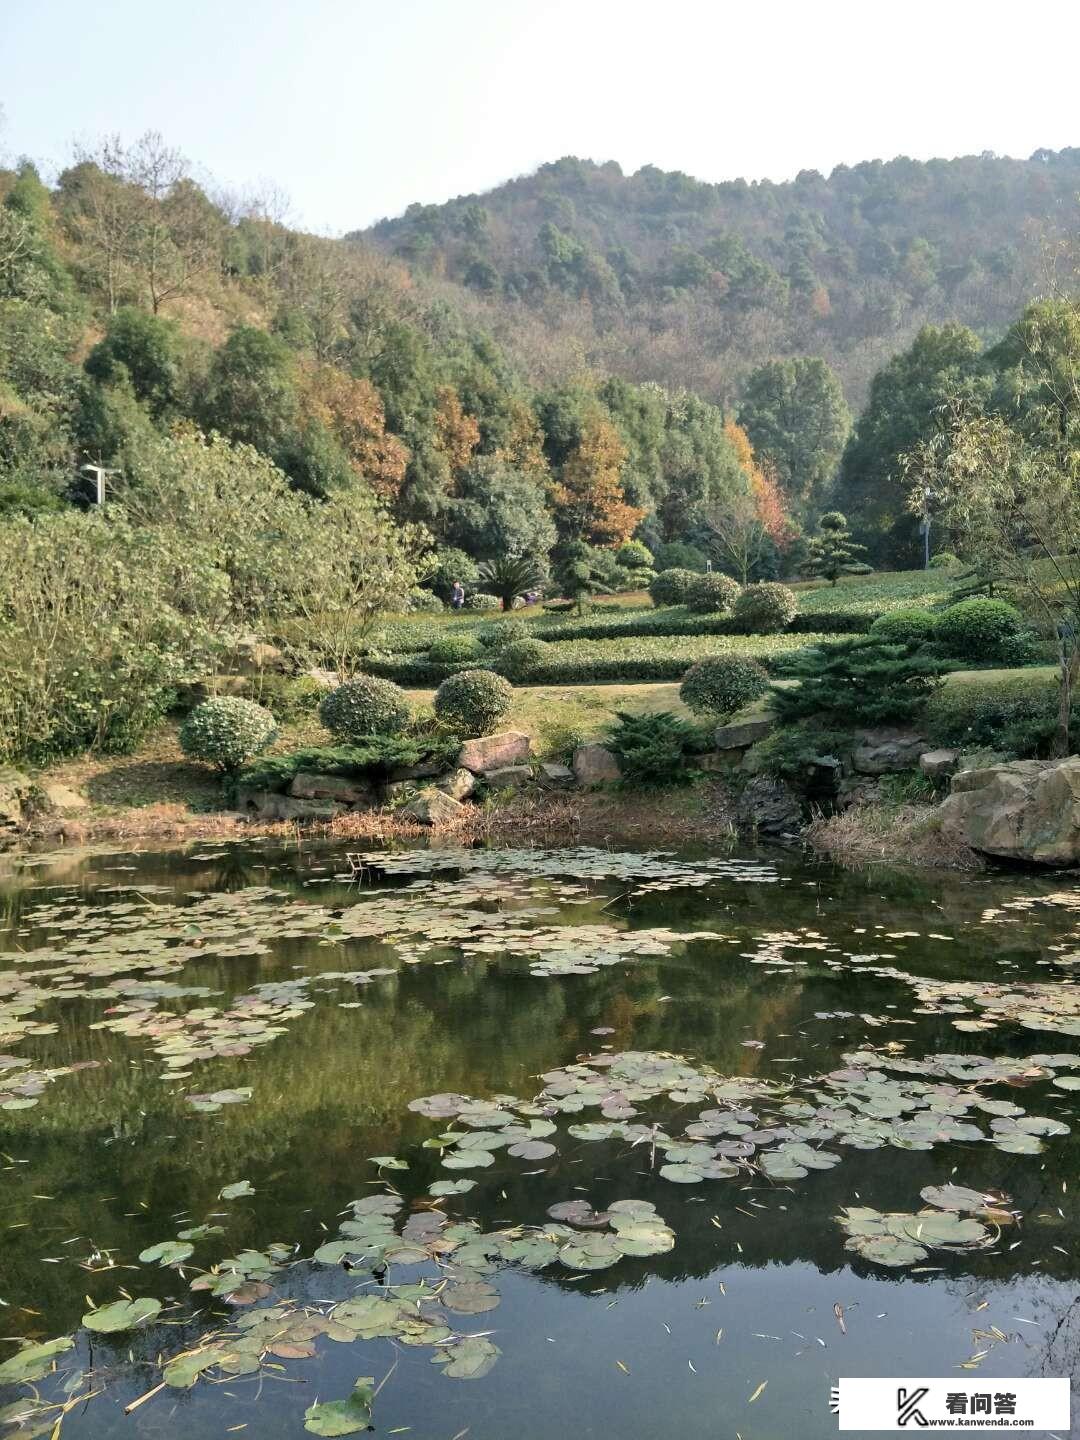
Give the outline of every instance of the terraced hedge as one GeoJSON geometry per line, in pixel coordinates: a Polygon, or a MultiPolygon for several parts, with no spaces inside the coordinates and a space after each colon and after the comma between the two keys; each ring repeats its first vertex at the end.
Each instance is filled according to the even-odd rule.
{"type": "MultiPolygon", "coordinates": [[[[530,677],[531,684],[586,684],[613,681],[679,681],[692,663],[707,656],[725,653],[737,653],[757,658],[768,667],[784,656],[815,643],[822,634],[786,634],[765,636],[705,635],[675,636],[639,636],[631,647],[622,639],[560,641],[550,644],[550,653],[530,677]]],[[[470,665],[438,665],[414,657],[393,657],[369,662],[370,672],[394,680],[399,684],[419,688],[435,687],[446,675],[470,665]]]]}

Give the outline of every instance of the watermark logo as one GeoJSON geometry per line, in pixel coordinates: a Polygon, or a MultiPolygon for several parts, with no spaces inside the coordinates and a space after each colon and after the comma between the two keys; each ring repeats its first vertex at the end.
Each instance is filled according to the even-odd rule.
{"type": "Polygon", "coordinates": [[[1064,1436],[1070,1431],[1070,1383],[1067,1378],[995,1379],[991,1384],[939,1378],[842,1378],[830,1394],[830,1409],[837,1415],[839,1431],[866,1431],[977,1430],[981,1432],[1018,1430],[1064,1436]]]}

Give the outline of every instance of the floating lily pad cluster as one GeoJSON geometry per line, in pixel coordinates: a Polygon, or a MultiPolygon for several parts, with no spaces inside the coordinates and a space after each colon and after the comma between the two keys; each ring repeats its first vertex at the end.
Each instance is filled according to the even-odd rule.
{"type": "Polygon", "coordinates": [[[919,1264],[930,1258],[931,1250],[952,1253],[986,1248],[994,1243],[997,1233],[993,1214],[1003,1217],[1007,1212],[989,1210],[992,1197],[957,1186],[926,1187],[921,1194],[931,1205],[916,1213],[884,1212],[868,1207],[847,1207],[837,1219],[847,1236],[845,1248],[867,1261],[889,1268],[900,1268],[919,1264]],[[962,1212],[968,1211],[990,1219],[988,1223],[962,1212]]]}

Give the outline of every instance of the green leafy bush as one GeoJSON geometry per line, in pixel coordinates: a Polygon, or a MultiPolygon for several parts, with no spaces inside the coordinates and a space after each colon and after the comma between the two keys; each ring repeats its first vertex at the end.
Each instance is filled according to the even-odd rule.
{"type": "Polygon", "coordinates": [[[930,569],[954,569],[959,567],[962,563],[956,555],[950,552],[939,552],[931,557],[929,564],[930,569]]]}
{"type": "Polygon", "coordinates": [[[797,784],[805,783],[810,768],[816,760],[825,757],[842,759],[854,749],[855,740],[851,731],[839,727],[825,726],[818,720],[805,720],[779,727],[749,750],[745,762],[747,770],[753,774],[768,775],[797,784]]]}
{"type": "Polygon", "coordinates": [[[288,754],[262,757],[246,767],[236,775],[234,784],[257,790],[286,791],[295,775],[302,772],[381,782],[398,768],[429,763],[451,764],[460,748],[459,737],[422,737],[391,735],[372,735],[356,746],[304,747],[288,754]]]}
{"type": "Polygon", "coordinates": [[[190,758],[205,761],[227,772],[234,771],[272,743],[277,733],[276,721],[268,709],[236,695],[207,699],[193,710],[182,725],[178,737],[181,748],[190,758]]]}
{"type": "Polygon", "coordinates": [[[695,571],[681,568],[672,568],[658,572],[648,588],[650,596],[656,606],[682,605],[687,603],[700,576],[695,571]]]}
{"type": "Polygon", "coordinates": [[[417,587],[410,591],[407,601],[407,613],[442,613],[445,609],[443,602],[439,597],[430,590],[417,587]]]}
{"type": "Polygon", "coordinates": [[[278,723],[292,723],[316,712],[327,691],[327,687],[311,676],[291,677],[263,669],[251,678],[249,698],[268,709],[278,723]]]}
{"type": "Polygon", "coordinates": [[[968,750],[985,748],[1021,758],[1050,753],[1058,724],[1059,680],[1057,672],[1048,668],[1015,675],[994,673],[951,680],[932,698],[926,710],[927,733],[935,743],[968,750]]]}
{"type": "Polygon", "coordinates": [[[618,565],[629,571],[639,571],[653,568],[654,562],[652,553],[644,543],[639,540],[629,540],[620,545],[614,554],[618,565]]]}
{"type": "Polygon", "coordinates": [[[653,562],[657,571],[676,569],[688,570],[697,573],[703,573],[707,570],[708,558],[704,551],[697,547],[683,542],[667,542],[659,546],[655,553],[653,562]]]}
{"type": "Polygon", "coordinates": [[[498,651],[495,663],[499,672],[515,683],[527,683],[543,666],[549,651],[549,646],[541,640],[526,637],[513,641],[498,651]]]}
{"type": "Polygon", "coordinates": [[[687,606],[692,612],[705,614],[710,613],[722,613],[730,611],[741,593],[741,588],[735,580],[721,572],[713,571],[697,577],[689,592],[686,601],[687,606]]]}
{"type": "Polygon", "coordinates": [[[767,634],[782,631],[794,617],[798,608],[795,594],[785,586],[772,582],[764,582],[748,586],[741,591],[734,603],[732,614],[733,621],[747,632],[753,634],[767,634]]]}
{"type": "Polygon", "coordinates": [[[434,710],[440,721],[466,736],[482,736],[493,732],[511,708],[513,697],[513,687],[505,678],[489,670],[471,669],[449,676],[439,685],[434,698],[434,710]]]}
{"type": "Polygon", "coordinates": [[[327,694],[320,705],[320,718],[328,730],[337,738],[346,742],[355,742],[376,734],[392,734],[404,728],[409,720],[409,705],[403,691],[390,681],[371,675],[361,675],[349,680],[327,694]]]}
{"type": "Polygon", "coordinates": [[[475,611],[488,612],[502,610],[501,602],[497,596],[481,591],[468,596],[465,601],[465,608],[475,611]]]}
{"type": "Polygon", "coordinates": [[[1023,625],[1022,613],[1006,601],[984,597],[973,597],[949,606],[940,614],[935,638],[946,651],[957,658],[974,662],[1000,662],[1004,644],[1019,632],[1023,625]]]}
{"type": "Polygon", "coordinates": [[[710,657],[697,662],[686,674],[680,687],[680,697],[686,705],[697,713],[725,718],[744,708],[765,693],[769,686],[767,673],[757,661],[743,655],[730,654],[710,657]]]}
{"type": "Polygon", "coordinates": [[[671,712],[664,711],[641,715],[632,715],[619,710],[616,723],[608,733],[605,743],[618,757],[623,779],[626,784],[648,786],[684,783],[693,776],[692,756],[703,748],[702,737],[695,727],[671,712]]]}
{"type": "Polygon", "coordinates": [[[870,637],[831,643],[806,652],[787,672],[799,675],[799,686],[774,690],[769,701],[783,725],[816,718],[823,723],[838,727],[910,722],[920,716],[941,682],[943,663],[911,646],[889,645],[870,637]]]}
{"type": "Polygon", "coordinates": [[[1002,641],[999,653],[1001,666],[1016,668],[1051,663],[1055,658],[1056,646],[1052,643],[1041,639],[1034,630],[1021,630],[1017,634],[1007,637],[1002,641]]]}
{"type": "Polygon", "coordinates": [[[919,607],[892,611],[876,618],[870,628],[870,633],[884,642],[898,644],[920,644],[934,637],[939,618],[931,611],[919,607]]]}
{"type": "Polygon", "coordinates": [[[475,632],[480,645],[491,651],[497,651],[514,641],[528,638],[532,632],[530,625],[523,620],[507,619],[502,621],[484,625],[475,632]]]}
{"type": "Polygon", "coordinates": [[[429,660],[434,663],[451,664],[474,660],[480,652],[479,640],[471,633],[449,632],[443,634],[430,645],[427,652],[429,660]]]}

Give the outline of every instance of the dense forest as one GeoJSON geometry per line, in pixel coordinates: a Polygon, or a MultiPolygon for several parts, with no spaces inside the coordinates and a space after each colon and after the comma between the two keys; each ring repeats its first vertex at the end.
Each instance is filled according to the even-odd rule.
{"type": "Polygon", "coordinates": [[[617,164],[565,158],[485,194],[465,196],[440,206],[412,204],[402,218],[382,221],[362,236],[421,271],[476,297],[477,313],[541,375],[560,375],[569,363],[587,363],[631,378],[690,389],[728,407],[736,405],[747,372],[766,358],[818,354],[837,372],[852,410],[862,408],[872,375],[925,324],[963,322],[985,339],[1002,331],[1032,292],[1044,287],[1059,239],[1076,231],[1080,149],[1039,150],[1026,161],[988,154],[922,163],[904,157],[835,168],[828,177],[807,169],[789,183],[735,180],[713,185],[650,166],[625,176],[617,164]]]}

